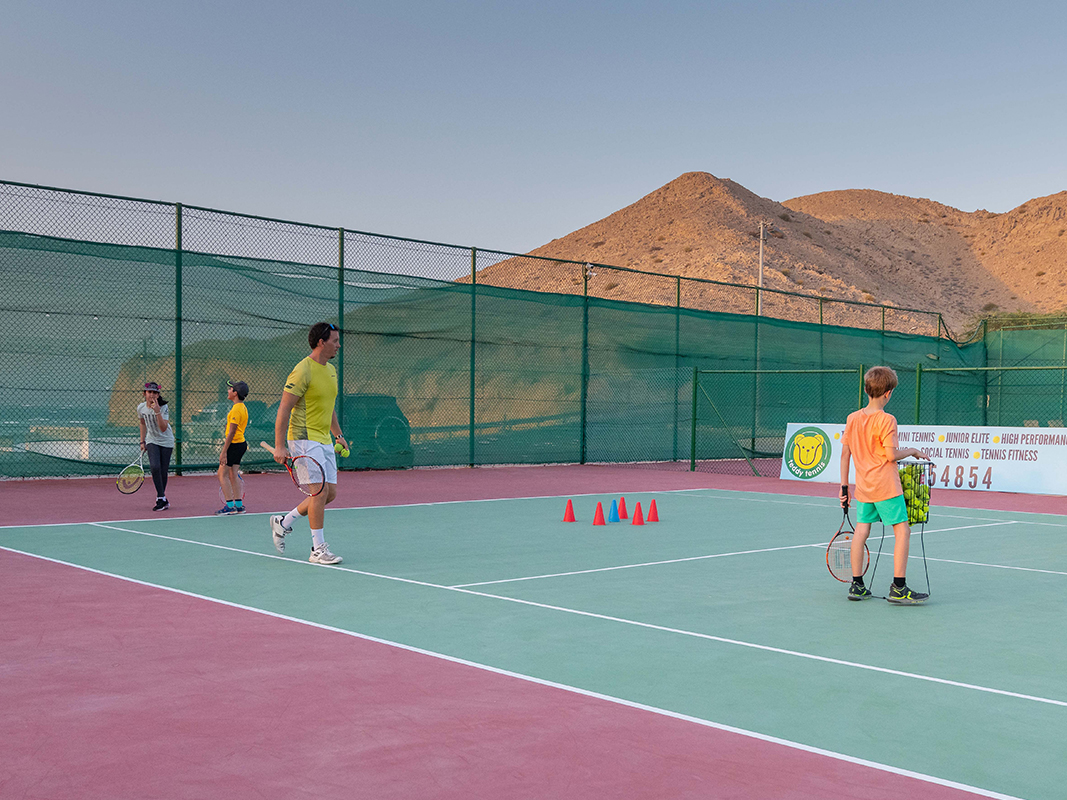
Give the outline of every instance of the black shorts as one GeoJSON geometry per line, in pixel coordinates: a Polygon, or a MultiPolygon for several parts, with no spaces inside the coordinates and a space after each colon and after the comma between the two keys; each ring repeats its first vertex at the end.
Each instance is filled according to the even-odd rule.
{"type": "Polygon", "coordinates": [[[226,452],[226,466],[239,466],[248,446],[246,441],[239,443],[231,443],[226,452]]]}

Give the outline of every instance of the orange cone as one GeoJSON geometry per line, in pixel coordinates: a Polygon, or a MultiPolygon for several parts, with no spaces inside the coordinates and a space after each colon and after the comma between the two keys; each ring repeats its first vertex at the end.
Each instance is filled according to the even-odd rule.
{"type": "Polygon", "coordinates": [[[620,496],[618,508],[619,514],[620,519],[624,519],[628,518],[628,515],[625,503],[625,498],[620,496]]]}
{"type": "Polygon", "coordinates": [[[647,522],[658,522],[659,520],[657,507],[655,499],[652,499],[650,504],[647,522]]]}
{"type": "Polygon", "coordinates": [[[631,525],[644,525],[645,523],[642,515],[642,511],[640,502],[637,502],[635,508],[634,514],[631,525]]]}
{"type": "Polygon", "coordinates": [[[603,513],[602,503],[598,501],[595,512],[593,524],[594,526],[599,525],[605,525],[607,524],[604,517],[604,511],[603,513]]]}
{"type": "Polygon", "coordinates": [[[572,499],[568,499],[565,510],[563,521],[566,522],[576,522],[572,503],[572,499]]]}

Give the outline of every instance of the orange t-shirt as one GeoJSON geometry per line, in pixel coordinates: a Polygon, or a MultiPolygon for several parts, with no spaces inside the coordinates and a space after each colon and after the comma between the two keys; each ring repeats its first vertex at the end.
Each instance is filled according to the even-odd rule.
{"type": "Polygon", "coordinates": [[[855,469],[855,500],[862,502],[878,502],[902,495],[902,490],[897,467],[892,455],[898,444],[896,419],[883,410],[868,414],[865,410],[859,410],[848,415],[843,439],[850,449],[855,469]]]}

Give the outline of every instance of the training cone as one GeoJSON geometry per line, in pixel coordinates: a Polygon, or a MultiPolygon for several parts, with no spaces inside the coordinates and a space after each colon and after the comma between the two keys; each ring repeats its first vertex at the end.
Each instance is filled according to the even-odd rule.
{"type": "Polygon", "coordinates": [[[575,518],[572,501],[571,499],[568,499],[565,510],[563,521],[566,522],[576,522],[575,518]]]}
{"type": "Polygon", "coordinates": [[[644,525],[645,523],[643,518],[641,506],[640,502],[636,502],[634,514],[631,524],[634,525],[644,525]]]}
{"type": "Polygon", "coordinates": [[[618,506],[616,501],[612,499],[612,503],[608,513],[607,522],[612,523],[621,522],[618,510],[618,506]]]}
{"type": "Polygon", "coordinates": [[[623,519],[628,519],[628,514],[625,502],[625,498],[620,496],[618,509],[620,518],[623,519]]]}
{"type": "Polygon", "coordinates": [[[601,502],[597,502],[594,518],[593,525],[606,525],[603,511],[601,502]]]}
{"type": "Polygon", "coordinates": [[[647,520],[649,522],[658,522],[659,520],[657,507],[655,499],[652,499],[650,503],[648,515],[647,520]]]}

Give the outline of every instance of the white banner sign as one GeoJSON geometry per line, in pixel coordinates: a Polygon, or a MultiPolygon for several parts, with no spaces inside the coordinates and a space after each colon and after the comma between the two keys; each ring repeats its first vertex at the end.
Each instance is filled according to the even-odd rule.
{"type": "MultiPolygon", "coordinates": [[[[1067,429],[1055,428],[1050,429],[979,426],[898,425],[899,448],[916,448],[930,454],[936,468],[936,487],[981,491],[996,491],[1038,494],[1067,495],[1067,429]]],[[[787,429],[780,479],[835,483],[840,481],[841,437],[844,430],[844,423],[809,424],[789,423],[787,429]]],[[[855,481],[854,467],[849,480],[855,481]]]]}

